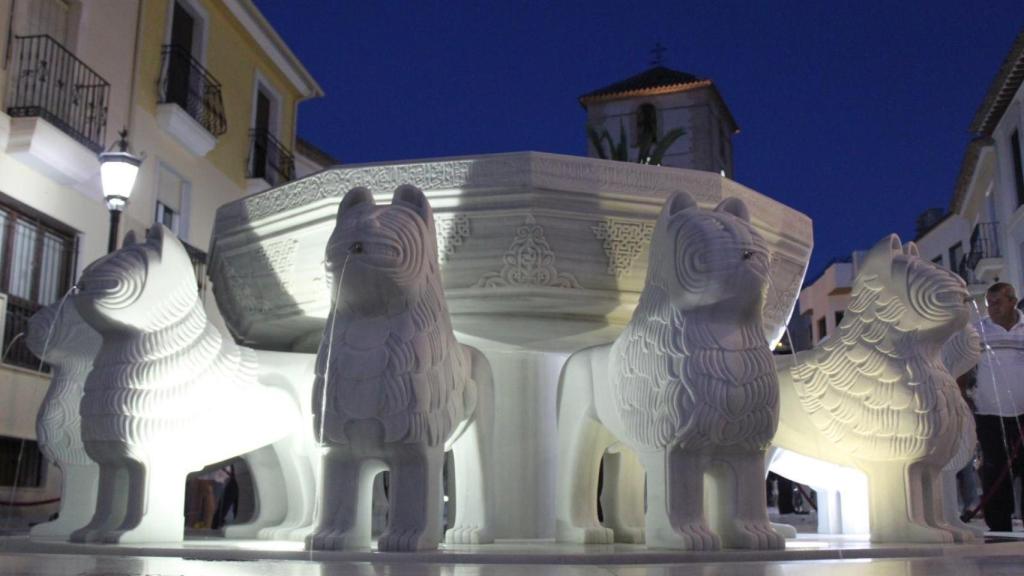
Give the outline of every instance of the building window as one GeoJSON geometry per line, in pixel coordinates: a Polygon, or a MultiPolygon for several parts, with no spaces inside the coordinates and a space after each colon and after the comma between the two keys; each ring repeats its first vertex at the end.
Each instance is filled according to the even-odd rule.
{"type": "Polygon", "coordinates": [[[202,86],[192,86],[199,81],[199,75],[193,74],[191,62],[200,38],[197,32],[197,19],[194,12],[179,2],[173,2],[171,23],[170,40],[169,44],[174,48],[176,56],[168,60],[166,96],[166,102],[178,104],[183,110],[189,110],[189,92],[201,92],[202,86]]]}
{"type": "Polygon", "coordinates": [[[827,320],[825,316],[822,317],[817,320],[817,340],[819,342],[827,336],[827,320]]]}
{"type": "Polygon", "coordinates": [[[178,212],[159,201],[157,201],[155,222],[163,225],[172,231],[177,233],[180,216],[178,212]]]}
{"type": "Polygon", "coordinates": [[[961,261],[963,257],[963,251],[962,242],[958,242],[950,247],[948,251],[950,266],[952,268],[959,266],[961,261]]]}
{"type": "Polygon", "coordinates": [[[838,327],[841,323],[844,317],[844,312],[846,311],[841,310],[840,311],[836,311],[834,314],[835,322],[836,327],[838,327]]]}
{"type": "Polygon", "coordinates": [[[290,151],[279,139],[281,132],[280,111],[282,107],[282,98],[259,73],[254,88],[251,139],[248,161],[247,178],[260,178],[273,186],[280,185],[295,178],[294,156],[290,151]]]}
{"type": "Polygon", "coordinates": [[[636,115],[636,123],[637,145],[641,148],[652,145],[658,141],[657,110],[652,104],[643,104],[638,109],[636,115]]]}
{"type": "Polygon", "coordinates": [[[24,36],[47,35],[64,47],[68,47],[70,8],[69,3],[64,0],[36,0],[28,3],[26,7],[28,11],[27,25],[19,34],[24,36]]]}
{"type": "Polygon", "coordinates": [[[1022,166],[1022,154],[1019,131],[1015,130],[1011,137],[1011,152],[1013,159],[1015,186],[1017,201],[1017,206],[1024,204],[1024,166],[1022,166]]]}
{"type": "Polygon", "coordinates": [[[164,225],[182,239],[188,239],[189,226],[190,183],[167,164],[160,162],[158,166],[157,189],[157,197],[155,217],[155,222],[164,225]]]}
{"type": "Polygon", "coordinates": [[[75,239],[72,234],[50,223],[0,202],[0,292],[7,293],[7,305],[3,344],[7,352],[4,362],[36,369],[40,366],[38,361],[20,338],[15,340],[16,336],[27,329],[28,318],[43,306],[56,302],[68,292],[73,282],[75,239]]]}
{"type": "Polygon", "coordinates": [[[943,267],[943,257],[941,254],[932,259],[933,263],[940,267],[943,267]]]}
{"type": "Polygon", "coordinates": [[[33,487],[39,487],[43,485],[45,465],[45,461],[39,449],[37,442],[30,440],[0,436],[0,486],[33,487]]]}

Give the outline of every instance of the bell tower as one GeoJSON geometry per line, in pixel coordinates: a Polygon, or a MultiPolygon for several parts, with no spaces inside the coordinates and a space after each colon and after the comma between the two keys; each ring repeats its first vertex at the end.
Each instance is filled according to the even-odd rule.
{"type": "Polygon", "coordinates": [[[738,132],[737,124],[712,80],[657,65],[646,71],[585,94],[578,100],[587,113],[588,156],[655,164],[722,173],[731,178],[733,173],[731,137],[738,132]]]}

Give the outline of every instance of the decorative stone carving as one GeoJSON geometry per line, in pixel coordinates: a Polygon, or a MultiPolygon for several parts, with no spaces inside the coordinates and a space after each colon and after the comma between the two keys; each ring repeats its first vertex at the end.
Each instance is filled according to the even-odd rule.
{"type": "Polygon", "coordinates": [[[256,272],[265,273],[270,270],[281,282],[282,290],[290,287],[292,275],[290,273],[294,263],[294,256],[297,245],[297,241],[291,237],[270,242],[265,245],[256,245],[247,259],[236,259],[243,264],[239,266],[225,259],[223,272],[228,288],[232,293],[233,299],[247,312],[267,312],[274,300],[263,295],[254,281],[256,272]]]}
{"type": "Polygon", "coordinates": [[[328,550],[370,547],[372,480],[383,469],[391,469],[390,524],[378,541],[379,550],[408,551],[436,548],[441,536],[440,518],[442,467],[446,448],[454,451],[458,509],[455,526],[448,531],[447,540],[453,543],[485,543],[493,540],[489,463],[493,410],[490,366],[480,353],[455,341],[441,283],[433,218],[428,201],[419,189],[405,184],[396,189],[390,206],[376,206],[367,188],[352,189],[341,202],[334,231],[327,245],[326,259],[332,274],[332,307],[318,353],[313,398],[317,435],[326,449],[323,458],[323,496],[315,532],[306,540],[309,549],[328,550]]]}
{"type": "Polygon", "coordinates": [[[497,512],[494,527],[498,538],[554,538],[556,445],[550,440],[555,429],[554,398],[563,359],[577,350],[614,340],[631,317],[646,276],[647,256],[639,255],[626,277],[608,275],[608,260],[591,227],[607,218],[655,222],[669,190],[686,190],[703,208],[714,208],[723,198],[738,197],[749,207],[754,228],[767,241],[775,264],[793,268],[771,271],[763,325],[770,343],[782,337],[813,244],[810,218],[732,180],[713,173],[535,152],[518,153],[396,162],[385,165],[343,165],[256,195],[235,200],[219,208],[208,263],[216,300],[227,325],[238,340],[265,349],[317,351],[330,311],[330,291],[322,288],[323,258],[317,246],[325,246],[334,227],[339,199],[354,186],[365,185],[373,191],[378,204],[387,204],[397,183],[418,185],[431,202],[436,219],[463,213],[470,222],[470,234],[442,266],[445,298],[456,334],[466,336],[487,355],[494,371],[499,409],[509,409],[496,419],[496,437],[516,437],[518,442],[501,447],[501,458],[495,458],[497,512]],[[571,273],[581,289],[564,289],[528,284],[491,288],[475,287],[485,273],[501,273],[503,256],[528,213],[543,227],[558,273],[571,273]],[[266,312],[248,312],[235,302],[222,273],[226,264],[247,276],[252,247],[287,237],[299,239],[288,292],[278,292],[271,270],[254,270],[253,296],[274,302],[266,312]],[[786,301],[771,302],[772,293],[786,301]]]}
{"type": "Polygon", "coordinates": [[[438,248],[438,259],[441,264],[446,263],[449,258],[470,234],[470,222],[468,216],[457,213],[444,216],[435,216],[436,236],[438,248]]]}
{"type": "Polygon", "coordinates": [[[714,210],[701,210],[687,193],[679,193],[668,200],[654,230],[646,284],[633,318],[614,344],[591,348],[572,355],[563,370],[559,391],[558,419],[559,453],[557,537],[560,541],[591,543],[646,540],[647,546],[701,550],[717,549],[720,545],[742,548],[783,548],[784,542],[768,522],[763,474],[765,450],[777,426],[778,392],[771,356],[762,328],[760,315],[767,281],[769,256],[766,244],[754,230],[743,201],[728,198],[714,210]],[[621,510],[643,510],[643,490],[635,488],[641,475],[633,473],[631,481],[613,471],[612,488],[634,500],[612,507],[610,524],[626,528],[613,530],[598,524],[595,499],[601,454],[618,443],[617,470],[633,470],[631,450],[647,472],[647,508],[643,529],[632,525],[633,519],[614,518],[621,510]],[[704,517],[705,473],[711,481],[711,526],[704,517]],[[632,484],[634,488],[625,490],[618,484],[632,484]]]}
{"type": "Polygon", "coordinates": [[[479,288],[490,288],[514,286],[535,286],[579,289],[580,285],[572,274],[559,272],[555,266],[555,255],[545,237],[544,229],[531,214],[526,217],[524,224],[516,228],[515,236],[502,258],[503,265],[500,271],[485,274],[475,285],[479,288]]]}
{"type": "Polygon", "coordinates": [[[85,450],[101,469],[95,511],[89,524],[71,534],[73,542],[174,542],[183,539],[184,476],[205,466],[273,444],[270,457],[258,452],[249,460],[260,499],[258,516],[252,525],[234,528],[233,536],[255,536],[258,530],[290,521],[294,529],[311,522],[313,473],[307,454],[312,440],[308,418],[303,418],[300,397],[309,394],[313,356],[276,354],[272,366],[259,367],[257,354],[227,339],[208,321],[197,294],[190,258],[172,233],[161,226],[153,226],[144,244],[126,240],[126,247],[91,264],[83,274],[73,301],[84,320],[104,338],[85,383],[80,412],[85,450]]]}
{"type": "Polygon", "coordinates": [[[919,258],[912,242],[905,249],[893,234],[881,240],[869,253],[856,279],[845,317],[833,336],[815,349],[778,360],[781,415],[775,445],[810,457],[862,470],[868,479],[871,540],[878,542],[944,542],[972,540],[973,534],[944,520],[941,472],[958,451],[966,422],[958,389],[940,357],[942,343],[966,324],[968,313],[964,302],[968,295],[962,279],[919,258]]]}
{"type": "Polygon", "coordinates": [[[243,220],[254,220],[310,204],[321,200],[340,196],[344,191],[357,187],[376,187],[390,189],[404,183],[427,189],[456,189],[471,185],[507,185],[512,181],[527,182],[522,176],[529,165],[529,157],[512,154],[437,162],[413,162],[405,164],[347,167],[343,170],[328,170],[249,197],[236,204],[218,210],[217,229],[232,226],[243,220]]]}
{"type": "Polygon", "coordinates": [[[608,217],[601,222],[593,226],[592,230],[598,240],[602,240],[605,253],[609,260],[608,273],[620,278],[628,273],[637,259],[648,251],[654,229],[654,222],[608,217]]]}
{"type": "Polygon", "coordinates": [[[765,324],[771,326],[786,326],[793,311],[793,305],[798,298],[802,285],[806,269],[806,263],[797,261],[787,257],[775,251],[772,255],[771,268],[772,272],[769,276],[769,283],[762,316],[765,324]]]}
{"type": "Polygon", "coordinates": [[[609,340],[628,320],[638,298],[647,260],[642,254],[633,262],[631,274],[617,278],[607,275],[609,261],[602,257],[601,248],[579,235],[591,236],[591,227],[609,218],[638,222],[654,222],[668,190],[685,190],[704,207],[712,208],[725,197],[741,198],[751,211],[754,226],[769,245],[773,258],[764,322],[770,341],[780,339],[796,298],[789,288],[798,289],[811,248],[811,222],[807,217],[729,179],[713,173],[532,152],[392,163],[387,165],[343,165],[219,207],[212,242],[209,269],[221,312],[235,337],[260,348],[314,350],[330,308],[326,293],[306,280],[321,277],[321,258],[311,258],[303,247],[324,244],[333,225],[338,200],[353,186],[392,186],[408,182],[421,188],[433,203],[440,231],[444,225],[441,220],[462,214],[470,221],[472,238],[457,246],[457,256],[439,239],[439,251],[449,306],[457,330],[481,339],[563,353],[609,340]],[[582,285],[580,290],[556,290],[534,284],[508,285],[488,294],[476,285],[485,273],[501,273],[503,251],[500,228],[509,227],[507,243],[526,214],[534,214],[557,258],[557,271],[570,274],[582,285]],[[263,261],[250,251],[254,246],[289,237],[300,241],[289,287],[274,282],[274,270],[258,269],[263,261]],[[506,322],[523,327],[544,321],[547,309],[574,320],[571,334],[565,321],[558,329],[509,329],[506,322]],[[232,292],[224,268],[232,267],[239,278],[255,275],[255,285],[232,292]],[[241,306],[235,297],[246,300],[248,290],[253,300],[274,302],[273,311],[241,306]],[[557,333],[554,344],[542,335],[557,333]],[[775,293],[786,298],[784,302],[773,299],[775,293]]]}
{"type": "Polygon", "coordinates": [[[58,302],[41,309],[30,318],[26,342],[29,349],[51,367],[51,381],[37,418],[36,429],[39,446],[43,454],[61,470],[62,478],[60,509],[58,519],[33,526],[30,533],[33,538],[50,538],[65,539],[75,530],[85,526],[93,515],[100,468],[88,456],[82,441],[79,408],[85,380],[101,342],[100,336],[85,323],[71,303],[58,302]]]}

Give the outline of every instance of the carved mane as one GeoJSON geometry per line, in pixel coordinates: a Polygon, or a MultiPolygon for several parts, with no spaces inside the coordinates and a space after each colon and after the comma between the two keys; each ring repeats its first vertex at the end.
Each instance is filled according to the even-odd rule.
{"type": "Polygon", "coordinates": [[[86,381],[81,407],[83,439],[87,442],[112,442],[129,446],[137,445],[202,443],[213,427],[224,420],[224,409],[247,397],[252,387],[257,385],[257,365],[254,353],[223,337],[213,324],[209,322],[197,293],[193,272],[183,248],[170,232],[157,227],[145,243],[127,247],[88,268],[81,278],[85,286],[105,276],[139,276],[125,283],[137,284],[139,293],[158,290],[162,295],[156,304],[141,311],[139,301],[116,309],[117,318],[136,317],[141,318],[131,329],[103,330],[103,343],[86,381]],[[159,274],[155,279],[146,275],[159,274]]]}
{"type": "Polygon", "coordinates": [[[425,443],[432,446],[444,443],[475,401],[467,402],[463,394],[472,394],[468,363],[454,335],[442,288],[432,216],[422,192],[408,185],[397,189],[391,206],[374,206],[371,193],[359,187],[348,193],[339,208],[338,223],[328,245],[328,260],[335,271],[334,282],[341,281],[334,310],[328,318],[317,361],[317,375],[314,387],[314,414],[320,414],[321,397],[326,397],[326,441],[346,443],[345,424],[357,420],[376,420],[382,425],[386,442],[425,443]],[[374,261],[387,255],[396,257],[383,264],[374,261]],[[351,255],[351,246],[358,242],[360,253],[351,255]]]}
{"type": "Polygon", "coordinates": [[[630,442],[642,448],[662,448],[674,443],[697,448],[719,446],[765,447],[774,433],[777,421],[778,391],[771,355],[763,335],[760,310],[767,281],[767,248],[750,224],[745,207],[737,200],[726,200],[714,211],[700,210],[688,195],[680,194],[670,199],[654,231],[647,281],[634,316],[611,350],[611,370],[616,403],[630,442]],[[739,276],[755,266],[757,275],[739,276]],[[723,308],[731,319],[723,320],[723,308]]]}
{"type": "Polygon", "coordinates": [[[942,341],[963,322],[950,303],[948,314],[936,302],[936,294],[965,292],[961,283],[948,272],[919,259],[912,245],[902,254],[897,237],[884,238],[872,251],[855,282],[849,306],[835,334],[815,350],[798,356],[790,370],[803,408],[825,437],[848,448],[854,458],[873,460],[912,459],[931,455],[942,442],[955,442],[952,430],[960,431],[961,414],[952,403],[960,401],[959,394],[940,356],[942,341]]]}
{"type": "Polygon", "coordinates": [[[85,451],[81,435],[81,421],[79,410],[85,379],[92,366],[93,359],[100,347],[100,336],[84,322],[73,305],[68,302],[57,302],[40,310],[30,318],[26,343],[30,350],[51,366],[51,379],[36,422],[36,431],[40,449],[51,461],[76,465],[88,465],[93,463],[85,451]]]}

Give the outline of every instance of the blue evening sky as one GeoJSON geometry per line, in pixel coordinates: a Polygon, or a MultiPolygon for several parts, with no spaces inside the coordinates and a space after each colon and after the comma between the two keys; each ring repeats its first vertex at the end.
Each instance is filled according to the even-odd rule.
{"type": "Polygon", "coordinates": [[[915,219],[927,207],[947,207],[969,137],[968,126],[1024,21],[1022,0],[951,1],[745,1],[737,0],[617,2],[523,1],[430,1],[256,0],[256,4],[322,86],[327,97],[299,105],[299,134],[346,164],[528,150],[581,155],[586,153],[585,115],[577,96],[648,69],[651,49],[659,40],[666,48],[665,66],[714,80],[742,130],[733,139],[736,180],[805,213],[815,221],[815,248],[808,276],[816,274],[829,259],[868,247],[889,231],[912,239],[915,219]]]}

